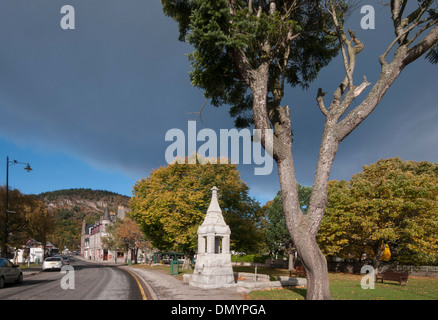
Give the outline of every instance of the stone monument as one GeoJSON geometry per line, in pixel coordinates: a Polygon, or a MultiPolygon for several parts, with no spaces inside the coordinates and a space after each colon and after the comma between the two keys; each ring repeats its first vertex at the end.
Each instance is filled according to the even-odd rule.
{"type": "Polygon", "coordinates": [[[190,285],[206,289],[210,289],[235,286],[234,276],[231,262],[230,245],[230,236],[231,232],[229,226],[225,223],[217,198],[217,187],[212,187],[212,198],[204,220],[202,224],[198,229],[198,250],[194,272],[189,283],[190,285]]]}

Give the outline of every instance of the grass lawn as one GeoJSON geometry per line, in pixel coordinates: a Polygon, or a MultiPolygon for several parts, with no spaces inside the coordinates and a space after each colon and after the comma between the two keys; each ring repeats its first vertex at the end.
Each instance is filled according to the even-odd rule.
{"type": "MultiPolygon", "coordinates": [[[[329,276],[331,296],[336,300],[438,300],[438,278],[430,278],[410,277],[407,286],[400,286],[397,282],[387,281],[375,283],[375,289],[362,289],[360,282],[363,275],[341,274],[330,273],[329,276]]],[[[256,291],[249,293],[249,299],[260,300],[303,300],[307,290],[303,288],[296,288],[294,289],[283,289],[256,291]]]]}
{"type": "Polygon", "coordinates": [[[40,264],[35,264],[31,263],[28,267],[28,264],[18,264],[18,267],[21,269],[34,268],[39,267],[42,265],[40,264]]]}
{"type": "MultiPolygon", "coordinates": [[[[375,282],[375,289],[361,289],[361,280],[364,275],[359,275],[335,273],[330,273],[329,276],[331,296],[336,300],[438,300],[438,278],[409,277],[409,281],[407,286],[401,286],[396,282],[391,281],[375,282]]],[[[306,293],[306,288],[285,288],[269,290],[255,291],[248,294],[248,299],[253,300],[304,300],[306,293]]],[[[276,276],[289,276],[289,271],[284,269],[257,268],[257,274],[269,274],[272,280],[276,280],[276,276]]],[[[156,270],[170,275],[170,265],[158,265],[154,266],[139,264],[132,267],[135,267],[156,270]]],[[[254,273],[255,267],[242,267],[233,267],[234,272],[247,272],[254,273]]],[[[178,275],[173,276],[182,280],[185,273],[192,273],[194,270],[183,270],[180,266],[178,275]]]]}

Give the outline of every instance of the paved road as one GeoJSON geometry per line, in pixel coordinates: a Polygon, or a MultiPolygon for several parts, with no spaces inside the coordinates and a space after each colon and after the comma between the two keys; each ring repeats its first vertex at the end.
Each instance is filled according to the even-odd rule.
{"type": "Polygon", "coordinates": [[[165,274],[159,271],[155,270],[132,267],[123,267],[123,269],[128,269],[146,284],[147,289],[145,290],[150,296],[149,300],[240,300],[244,299],[245,294],[239,293],[236,288],[203,289],[195,287],[189,286],[189,284],[177,279],[169,274],[165,274]]]}
{"type": "Polygon", "coordinates": [[[107,265],[101,265],[70,257],[71,263],[74,269],[74,289],[63,289],[61,285],[63,278],[69,275],[56,271],[40,272],[40,273],[25,277],[23,284],[7,284],[4,289],[0,289],[0,300],[12,299],[27,300],[141,300],[142,296],[140,290],[136,281],[129,272],[115,266],[107,265]]]}

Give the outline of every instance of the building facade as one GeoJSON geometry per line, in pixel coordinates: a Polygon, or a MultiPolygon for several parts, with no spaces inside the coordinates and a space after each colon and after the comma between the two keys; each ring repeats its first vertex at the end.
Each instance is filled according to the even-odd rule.
{"type": "Polygon", "coordinates": [[[102,238],[108,236],[107,230],[108,226],[114,224],[116,221],[124,218],[129,209],[119,205],[116,214],[110,214],[107,206],[105,209],[104,216],[93,224],[86,224],[85,219],[82,224],[81,241],[81,256],[92,261],[104,261],[125,262],[128,253],[126,252],[114,250],[109,250],[102,245],[102,238]]]}
{"type": "MultiPolygon", "coordinates": [[[[43,262],[45,254],[47,257],[47,248],[46,250],[46,254],[43,253],[45,249],[41,242],[39,242],[32,238],[29,238],[25,245],[21,248],[17,250],[14,256],[14,264],[19,264],[17,263],[23,264],[27,262],[32,263],[39,262],[43,262]]],[[[46,245],[52,245],[48,241],[46,245]]]]}

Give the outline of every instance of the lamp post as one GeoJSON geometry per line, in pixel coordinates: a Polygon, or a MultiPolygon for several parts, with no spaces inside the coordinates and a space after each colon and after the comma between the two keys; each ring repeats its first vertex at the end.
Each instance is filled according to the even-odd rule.
{"type": "Polygon", "coordinates": [[[6,160],[6,192],[5,213],[5,222],[4,239],[4,246],[2,252],[3,257],[8,258],[8,232],[9,234],[8,225],[8,221],[9,213],[16,213],[13,211],[9,211],[8,208],[8,195],[9,187],[8,183],[9,177],[9,166],[15,165],[18,164],[23,164],[27,166],[24,169],[28,172],[29,172],[33,169],[29,166],[29,163],[23,163],[16,161],[18,160],[9,161],[9,157],[7,157],[6,160]]]}

